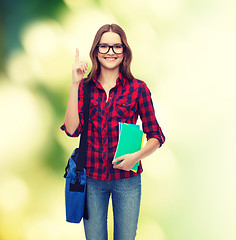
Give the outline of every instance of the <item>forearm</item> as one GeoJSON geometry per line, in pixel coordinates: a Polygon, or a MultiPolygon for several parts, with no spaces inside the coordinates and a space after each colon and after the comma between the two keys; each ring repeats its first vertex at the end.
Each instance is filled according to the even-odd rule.
{"type": "Polygon", "coordinates": [[[154,138],[150,138],[147,142],[144,147],[135,153],[137,161],[138,160],[139,160],[143,159],[153,153],[156,149],[160,147],[160,141],[159,143],[158,139],[154,138]]]}
{"type": "Polygon", "coordinates": [[[70,93],[67,108],[65,117],[65,121],[64,121],[67,131],[71,134],[75,131],[79,124],[78,107],[78,84],[71,84],[70,91],[70,93]]]}
{"type": "Polygon", "coordinates": [[[144,147],[140,150],[136,152],[131,154],[127,154],[117,158],[114,161],[113,159],[113,163],[119,162],[121,163],[115,164],[114,163],[113,168],[116,168],[127,171],[130,171],[132,167],[133,167],[135,163],[150,155],[152,153],[159,147],[160,147],[160,143],[157,139],[153,138],[152,138],[148,140],[144,147]]]}

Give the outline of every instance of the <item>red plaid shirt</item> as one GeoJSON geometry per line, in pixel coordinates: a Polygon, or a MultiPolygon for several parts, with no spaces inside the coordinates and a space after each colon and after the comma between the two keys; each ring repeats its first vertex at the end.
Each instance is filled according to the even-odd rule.
{"type": "MultiPolygon", "coordinates": [[[[97,78],[93,79],[93,83],[91,89],[91,98],[88,131],[88,144],[86,170],[87,176],[97,179],[106,180],[118,179],[131,177],[139,174],[143,171],[141,163],[137,172],[114,169],[112,163],[117,146],[119,133],[119,122],[123,122],[136,124],[138,116],[141,117],[143,130],[147,139],[154,138],[158,139],[161,145],[165,142],[165,138],[159,125],[156,119],[150,92],[148,88],[144,82],[136,79],[130,80],[126,79],[120,74],[116,82],[116,86],[110,90],[108,100],[105,92],[101,85],[97,80],[97,78]]],[[[82,109],[83,101],[83,79],[78,87],[78,112],[80,120],[79,126],[72,135],[67,132],[64,123],[61,127],[69,137],[77,137],[83,130],[84,121],[82,109]]]]}

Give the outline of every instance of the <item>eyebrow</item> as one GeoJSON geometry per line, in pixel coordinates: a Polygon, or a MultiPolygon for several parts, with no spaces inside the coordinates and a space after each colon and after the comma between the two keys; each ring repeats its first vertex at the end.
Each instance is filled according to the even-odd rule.
{"type": "MultiPolygon", "coordinates": [[[[103,44],[110,45],[112,44],[102,42],[98,44],[103,44]]],[[[122,43],[115,43],[111,45],[116,45],[121,44],[122,46],[122,43]]]]}

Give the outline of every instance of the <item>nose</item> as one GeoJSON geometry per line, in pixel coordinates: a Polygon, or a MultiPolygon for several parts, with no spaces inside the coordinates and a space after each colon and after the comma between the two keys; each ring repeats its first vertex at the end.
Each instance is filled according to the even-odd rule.
{"type": "Polygon", "coordinates": [[[114,54],[112,47],[111,46],[107,54],[112,55],[114,54]]]}

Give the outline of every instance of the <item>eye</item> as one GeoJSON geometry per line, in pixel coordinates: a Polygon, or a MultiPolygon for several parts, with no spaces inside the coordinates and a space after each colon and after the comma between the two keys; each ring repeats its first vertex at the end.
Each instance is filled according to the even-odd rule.
{"type": "Polygon", "coordinates": [[[98,46],[101,48],[107,48],[109,46],[105,44],[102,44],[98,46]]]}
{"type": "Polygon", "coordinates": [[[113,46],[118,49],[122,48],[122,45],[121,44],[117,44],[113,46]]]}

